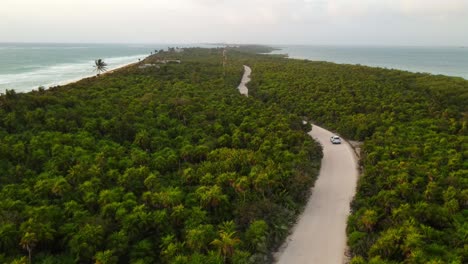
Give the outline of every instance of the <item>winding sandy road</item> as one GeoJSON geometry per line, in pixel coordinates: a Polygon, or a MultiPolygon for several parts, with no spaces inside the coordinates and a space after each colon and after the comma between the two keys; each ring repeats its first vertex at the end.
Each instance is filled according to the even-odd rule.
{"type": "MultiPolygon", "coordinates": [[[[309,135],[322,144],[324,154],[321,165],[319,176],[312,190],[312,195],[291,234],[285,243],[275,255],[278,264],[341,264],[345,262],[346,234],[346,224],[350,209],[350,203],[355,193],[358,176],[358,165],[354,151],[347,142],[337,145],[332,144],[329,140],[333,133],[315,125],[309,135]]],[[[248,90],[246,85],[250,80],[251,69],[244,65],[244,75],[238,88],[241,94],[248,96],[248,90]]]]}
{"type": "Polygon", "coordinates": [[[250,83],[251,68],[248,66],[244,65],[244,73],[240,83],[238,87],[239,92],[244,95],[248,97],[248,89],[246,85],[249,81],[250,83]]]}
{"type": "Polygon", "coordinates": [[[350,209],[350,203],[355,193],[358,171],[357,161],[353,150],[347,142],[337,145],[332,144],[329,139],[334,133],[314,125],[312,131],[308,133],[323,146],[323,157],[319,176],[312,191],[312,195],[292,233],[278,253],[277,263],[283,264],[290,263],[300,264],[305,263],[343,264],[345,260],[346,236],[345,232],[347,219],[350,209]]]}

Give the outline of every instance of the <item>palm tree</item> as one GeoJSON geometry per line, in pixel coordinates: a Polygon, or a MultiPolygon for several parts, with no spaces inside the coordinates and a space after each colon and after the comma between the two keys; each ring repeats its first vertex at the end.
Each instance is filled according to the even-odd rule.
{"type": "Polygon", "coordinates": [[[95,64],[94,66],[96,72],[99,77],[100,73],[107,71],[107,65],[102,59],[99,59],[95,60],[95,64]]]}
{"type": "Polygon", "coordinates": [[[234,236],[236,232],[230,232],[220,231],[219,234],[220,237],[212,241],[211,244],[218,248],[219,252],[224,258],[224,263],[229,263],[231,259],[234,254],[235,246],[240,243],[240,239],[234,236]]]}
{"type": "Polygon", "coordinates": [[[21,237],[20,245],[25,249],[28,251],[28,254],[29,264],[33,263],[32,262],[32,252],[36,245],[38,241],[35,233],[26,232],[22,238],[21,237]]]}

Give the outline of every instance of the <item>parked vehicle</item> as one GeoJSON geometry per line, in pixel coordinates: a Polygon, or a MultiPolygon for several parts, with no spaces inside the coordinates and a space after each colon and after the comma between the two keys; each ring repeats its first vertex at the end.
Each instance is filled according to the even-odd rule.
{"type": "Polygon", "coordinates": [[[339,136],[334,135],[334,137],[333,135],[330,139],[331,143],[336,144],[341,144],[341,140],[339,136]]]}

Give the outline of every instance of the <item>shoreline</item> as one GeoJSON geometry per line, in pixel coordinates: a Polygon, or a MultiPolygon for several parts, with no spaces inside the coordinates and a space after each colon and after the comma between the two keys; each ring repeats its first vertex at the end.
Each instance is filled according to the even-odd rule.
{"type": "MultiPolygon", "coordinates": [[[[328,58],[314,58],[308,57],[304,55],[292,55],[287,52],[288,46],[284,46],[273,51],[266,53],[262,53],[260,54],[275,56],[281,56],[287,59],[305,60],[312,62],[323,62],[336,64],[341,65],[346,65],[366,67],[377,68],[389,70],[393,70],[417,74],[436,76],[441,76],[453,78],[461,78],[468,81],[468,75],[464,76],[462,72],[458,73],[461,75],[453,75],[454,73],[442,72],[430,70],[423,70],[417,69],[411,66],[403,67],[399,66],[391,65],[391,63],[385,64],[386,63],[353,62],[340,60],[332,60],[328,58]]],[[[330,48],[341,47],[339,46],[312,46],[304,45],[300,47],[321,47],[330,48]]],[[[452,67],[456,69],[456,65],[452,67]]],[[[417,47],[410,47],[413,48],[419,48],[417,47]]],[[[342,46],[345,48],[348,46],[342,46]]],[[[455,47],[449,47],[452,48],[457,48],[455,47]]]]}
{"type": "MultiPolygon", "coordinates": [[[[99,74],[101,76],[114,73],[118,71],[134,65],[137,65],[140,61],[137,62],[134,62],[126,64],[120,65],[116,67],[106,71],[99,74]]],[[[97,74],[93,74],[93,75],[86,76],[75,80],[67,81],[67,82],[63,84],[59,84],[52,86],[47,87],[46,90],[55,87],[60,86],[64,86],[76,83],[89,78],[97,77],[97,74]]],[[[147,57],[144,58],[146,59],[147,57]]],[[[143,61],[144,59],[143,60],[140,60],[143,61]]]]}
{"type": "MultiPolygon", "coordinates": [[[[44,88],[47,90],[54,87],[60,86],[64,86],[76,83],[89,78],[96,77],[97,75],[95,72],[91,75],[85,76],[72,80],[63,81],[63,83],[59,84],[51,85],[47,85],[49,86],[44,88]]],[[[149,56],[145,57],[139,61],[125,64],[121,64],[104,72],[100,73],[100,76],[105,76],[103,75],[111,74],[115,72],[123,69],[137,64],[147,58],[149,56]]],[[[34,90],[33,88],[32,90],[28,92],[30,92],[34,90]]]]}
{"type": "MultiPolygon", "coordinates": [[[[18,91],[19,88],[3,88],[0,90],[0,94],[6,93],[6,90],[13,90],[17,93],[27,93],[31,92],[36,91],[41,87],[42,87],[46,90],[56,87],[60,87],[79,82],[85,79],[91,78],[96,76],[96,72],[92,71],[90,74],[84,75],[78,77],[42,85],[37,85],[33,87],[26,88],[22,91],[18,91]]],[[[108,70],[100,74],[101,75],[110,74],[120,70],[137,64],[145,60],[149,55],[144,54],[140,55],[128,56],[131,57],[141,57],[141,60],[134,61],[127,63],[122,64],[118,64],[114,66],[108,70]]],[[[109,59],[114,59],[112,58],[106,58],[109,59]]],[[[118,58],[117,56],[113,58],[118,58]]]]}

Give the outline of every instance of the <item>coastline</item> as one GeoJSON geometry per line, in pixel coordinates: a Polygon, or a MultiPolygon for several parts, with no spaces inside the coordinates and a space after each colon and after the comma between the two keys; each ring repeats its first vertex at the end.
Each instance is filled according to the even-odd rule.
{"type": "Polygon", "coordinates": [[[361,66],[407,72],[411,73],[435,76],[441,76],[457,78],[468,80],[468,59],[463,59],[465,54],[464,49],[453,47],[411,47],[349,46],[325,46],[303,45],[292,45],[290,46],[272,46],[275,50],[265,53],[266,55],[279,56],[290,59],[305,60],[315,62],[324,62],[345,65],[361,66]],[[453,52],[459,52],[460,50],[464,51],[457,57],[448,57],[455,56],[453,52]],[[456,64],[448,64],[448,61],[456,61],[456,64]]]}
{"type": "MultiPolygon", "coordinates": [[[[64,86],[78,82],[82,80],[96,76],[96,71],[90,71],[86,74],[83,74],[79,76],[58,81],[55,81],[40,85],[31,86],[26,88],[14,88],[16,87],[8,88],[8,87],[0,89],[0,94],[4,94],[8,90],[13,90],[17,93],[28,93],[36,90],[40,87],[42,87],[46,90],[51,89],[49,88],[64,86]]],[[[137,64],[140,62],[145,60],[149,55],[145,54],[137,55],[129,56],[133,59],[126,63],[121,63],[114,65],[106,71],[100,74],[103,75],[113,73],[117,71],[137,64]],[[138,58],[141,58],[139,62],[138,58]]],[[[120,57],[113,57],[105,59],[103,61],[115,59],[120,57]]],[[[89,64],[90,69],[93,65],[94,61],[89,64]]]]}
{"type": "MultiPolygon", "coordinates": [[[[45,88],[46,90],[57,86],[64,86],[75,83],[79,82],[82,80],[89,78],[95,77],[97,76],[95,72],[91,75],[83,76],[75,79],[63,81],[63,82],[58,84],[48,85],[45,88]]],[[[131,66],[138,64],[141,61],[136,61],[138,62],[134,62],[123,64],[118,65],[100,74],[101,76],[113,73],[131,66]]],[[[35,89],[31,89],[29,92],[33,91],[35,89]]],[[[140,60],[142,61],[148,57],[144,57],[146,58],[140,60]]]]}
{"type": "MultiPolygon", "coordinates": [[[[90,78],[96,77],[98,75],[94,74],[92,75],[86,76],[72,80],[64,81],[64,83],[62,84],[58,84],[46,87],[45,86],[45,90],[47,90],[51,88],[65,86],[72,84],[77,83],[83,80],[90,78]]],[[[102,73],[99,75],[101,76],[114,73],[120,70],[122,70],[128,67],[130,67],[139,63],[140,62],[132,62],[132,63],[120,65],[116,67],[102,73]]],[[[26,93],[36,90],[34,89],[31,90],[27,92],[20,92],[22,93],[26,93]]]]}

